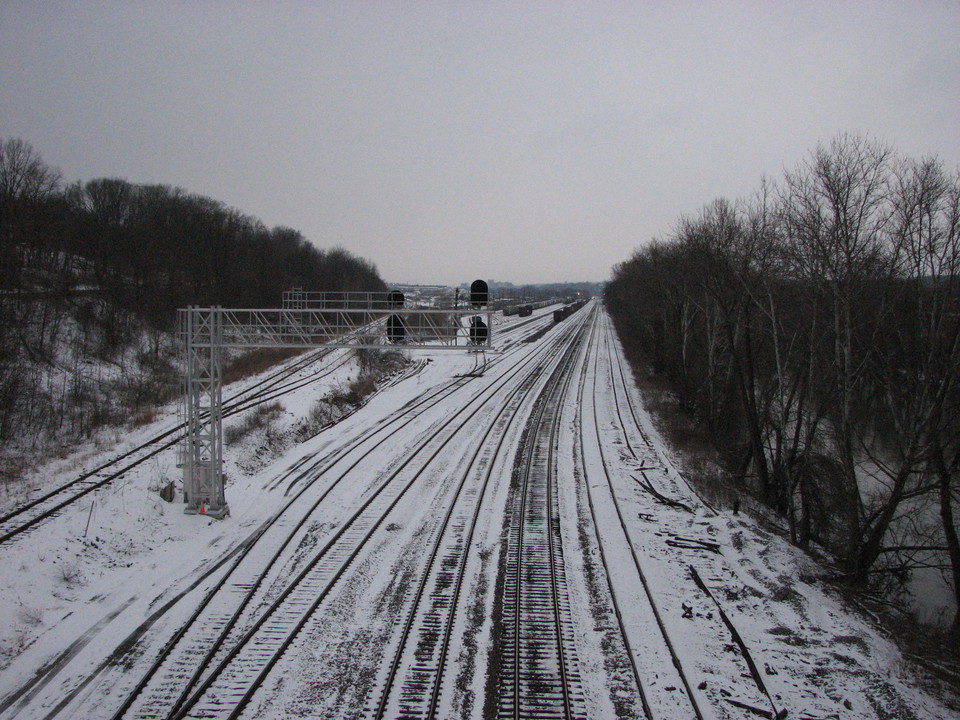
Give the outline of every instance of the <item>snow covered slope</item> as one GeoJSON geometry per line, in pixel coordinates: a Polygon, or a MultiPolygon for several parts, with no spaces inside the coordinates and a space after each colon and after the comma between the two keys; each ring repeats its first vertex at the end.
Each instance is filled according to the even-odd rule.
{"type": "MultiPolygon", "coordinates": [[[[163,503],[155,489],[177,476],[175,451],[165,451],[42,525],[0,547],[2,642],[0,718],[225,717],[490,717],[516,703],[575,717],[738,718],[947,718],[951,711],[915,686],[896,647],[816,580],[819,570],[808,558],[743,516],[716,511],[700,500],[671,464],[627,372],[619,344],[601,307],[593,303],[554,327],[551,308],[497,328],[501,351],[489,354],[482,374],[478,356],[407,351],[416,364],[390,380],[360,409],[303,443],[285,444],[274,459],[270,443],[293,430],[317,398],[357,376],[357,367],[336,354],[323,359],[331,373],[279,399],[283,409],[267,436],[255,433],[227,451],[229,518],[220,522],[182,514],[180,505],[163,503]],[[521,534],[540,533],[554,565],[552,637],[525,637],[513,624],[513,596],[531,575],[511,566],[521,534]],[[558,672],[559,700],[545,690],[558,672]],[[544,507],[523,506],[528,490],[544,507]],[[218,635],[232,613],[237,625],[218,635]]],[[[131,446],[177,422],[172,407],[155,423],[122,440],[131,446]]],[[[37,487],[54,485],[78,471],[64,469],[60,477],[36,478],[37,487]]]]}

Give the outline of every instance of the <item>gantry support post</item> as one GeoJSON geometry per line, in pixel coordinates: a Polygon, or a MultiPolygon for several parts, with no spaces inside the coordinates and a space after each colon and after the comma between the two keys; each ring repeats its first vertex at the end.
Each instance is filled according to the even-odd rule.
{"type": "Polygon", "coordinates": [[[205,514],[217,518],[225,517],[229,511],[225,499],[222,465],[222,399],[221,384],[223,341],[222,308],[203,308],[191,307],[184,311],[186,391],[185,396],[187,431],[184,464],[184,490],[187,514],[205,514]]]}

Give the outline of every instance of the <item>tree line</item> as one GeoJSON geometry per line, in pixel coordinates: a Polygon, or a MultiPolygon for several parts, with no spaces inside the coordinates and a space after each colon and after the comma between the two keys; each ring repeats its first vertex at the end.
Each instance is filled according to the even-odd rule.
{"type": "MultiPolygon", "coordinates": [[[[903,158],[879,141],[857,136],[842,136],[819,148],[778,182],[764,181],[751,199],[735,202],[721,199],[680,220],[674,232],[637,250],[630,259],[616,267],[606,291],[607,304],[624,342],[638,346],[655,371],[670,377],[682,407],[718,439],[728,471],[747,485],[765,505],[785,517],[792,541],[803,547],[815,542],[837,553],[848,581],[857,585],[917,568],[937,568],[951,578],[956,599],[960,602],[960,552],[956,514],[960,452],[960,178],[936,158],[903,158]]],[[[952,630],[960,632],[960,614],[952,630]]]]}
{"type": "MultiPolygon", "coordinates": [[[[261,221],[215,200],[166,185],[142,185],[111,177],[64,184],[60,172],[47,164],[29,143],[17,138],[0,139],[0,439],[45,436],[65,429],[78,436],[101,424],[98,412],[110,413],[101,382],[90,382],[89,357],[153,378],[162,364],[160,346],[175,328],[177,308],[189,306],[279,307],[283,291],[296,287],[324,291],[381,291],[387,289],[373,264],[338,248],[323,251],[291,227],[267,228],[261,221]],[[122,357],[133,348],[137,357],[122,357]]],[[[136,391],[133,405],[149,404],[157,393],[136,391]]]]}
{"type": "Polygon", "coordinates": [[[374,265],[339,248],[325,251],[311,244],[299,231],[286,227],[266,228],[261,221],[209,198],[166,185],[139,185],[120,179],[105,178],[62,185],[59,172],[47,166],[29,144],[17,139],[0,140],[0,288],[6,291],[37,289],[38,282],[49,287],[56,276],[75,278],[77,260],[87,261],[84,280],[123,306],[136,308],[147,319],[169,327],[174,309],[192,304],[243,307],[273,307],[279,304],[282,291],[297,286],[320,290],[382,290],[386,288],[374,265]],[[60,271],[64,264],[73,264],[72,272],[60,271]]]}

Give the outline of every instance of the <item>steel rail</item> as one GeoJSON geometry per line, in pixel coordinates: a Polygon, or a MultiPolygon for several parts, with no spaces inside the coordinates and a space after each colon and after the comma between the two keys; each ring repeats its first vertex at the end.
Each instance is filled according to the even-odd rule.
{"type": "MultiPolygon", "coordinates": [[[[0,544],[7,542],[94,491],[109,484],[142,463],[181,441],[187,423],[180,423],[175,426],[67,482],[0,515],[0,544]],[[51,507],[7,530],[3,530],[4,525],[46,502],[71,491],[75,491],[51,507]],[[177,437],[106,476],[85,485],[85,482],[123,461],[178,433],[177,437]]],[[[277,398],[325,377],[329,372],[316,377],[296,381],[293,386],[270,395],[264,393],[313,363],[331,353],[335,349],[321,348],[287,365],[251,386],[243,389],[226,400],[235,404],[224,406],[224,418],[277,398]],[[257,391],[246,397],[251,391],[257,391]]],[[[529,323],[543,318],[534,318],[513,324],[503,332],[512,332],[529,323]]],[[[393,349],[384,345],[383,350],[393,349]]]]}
{"type": "MultiPolygon", "coordinates": [[[[220,570],[230,561],[226,574],[215,586],[201,603],[200,607],[163,648],[151,669],[133,692],[129,694],[128,700],[117,714],[122,715],[128,708],[131,701],[170,651],[172,647],[193,624],[210,595],[225,584],[236,567],[253,548],[256,540],[280,518],[283,508],[244,540],[232,551],[214,566],[213,570],[220,570]]],[[[77,694],[94,678],[110,666],[122,660],[121,656],[115,651],[82,683],[63,698],[52,714],[47,716],[48,720],[55,716],[72,701],[77,694]]],[[[120,643],[118,647],[132,649],[148,629],[173,605],[172,601],[152,615],[120,643]]],[[[21,695],[46,676],[38,675],[32,682],[18,691],[16,695],[21,695]]],[[[182,598],[201,584],[199,580],[190,585],[187,590],[177,595],[177,599],[182,598]]],[[[377,428],[371,428],[359,437],[358,443],[362,441],[377,428]]],[[[284,507],[284,509],[299,498],[294,496],[284,507]]]]}
{"type": "MultiPolygon", "coordinates": [[[[704,716],[700,708],[691,685],[671,639],[654,597],[639,557],[630,536],[621,505],[614,490],[609,466],[603,448],[596,402],[598,395],[598,368],[600,357],[599,344],[602,339],[609,343],[609,336],[605,333],[601,333],[601,337],[597,338],[598,347],[594,354],[593,389],[593,429],[595,433],[602,468],[612,504],[617,516],[619,526],[647,600],[662,638],[682,684],[694,715],[699,720],[704,720],[704,716]]],[[[612,602],[619,607],[616,594],[605,557],[604,544],[599,532],[599,520],[592,498],[591,483],[585,482],[593,524],[608,580],[612,602]]],[[[655,717],[640,681],[638,669],[634,663],[635,673],[643,701],[644,709],[649,719],[655,717]]],[[[616,613],[623,629],[624,641],[632,658],[634,654],[630,646],[628,633],[623,625],[621,611],[616,613]]],[[[581,442],[585,445],[583,424],[581,420],[581,442]]]]}
{"type": "MultiPolygon", "coordinates": [[[[695,584],[717,608],[721,619],[737,645],[748,670],[744,675],[750,677],[759,691],[769,702],[772,709],[772,717],[778,718],[784,715],[766,686],[749,649],[732,621],[692,564],[686,565],[695,584]]],[[[608,323],[605,323],[607,343],[607,356],[612,372],[615,364],[619,371],[620,387],[633,419],[645,440],[649,443],[649,438],[643,434],[630,400],[620,354],[613,350],[615,336],[608,323]]],[[[626,427],[622,422],[622,415],[620,411],[620,401],[616,395],[617,383],[613,383],[614,391],[613,397],[618,417],[624,430],[623,435],[626,439],[626,427]]],[[[685,479],[681,477],[690,490],[707,508],[716,513],[715,509],[701,499],[685,479]]],[[[632,448],[631,453],[638,459],[632,448]]]]}
{"type": "Polygon", "coordinates": [[[246,646],[269,620],[280,613],[285,600],[293,594],[315,568],[358,521],[365,512],[400,473],[445,430],[450,428],[456,418],[469,411],[467,418],[443,441],[385,509],[378,512],[379,516],[369,520],[370,524],[331,578],[326,581],[322,590],[312,592],[313,600],[293,627],[282,631],[286,636],[284,640],[258,661],[260,668],[250,682],[246,682],[247,690],[237,698],[227,717],[238,717],[273,667],[318,608],[393,508],[466,424],[489,403],[496,399],[498,390],[512,379],[512,374],[504,378],[486,387],[422,442],[416,452],[409,453],[406,460],[370,495],[352,517],[345,521],[337,532],[269,607],[233,646],[199,686],[171,717],[175,720],[186,717],[218,679],[241,653],[246,646]],[[477,402],[477,407],[470,409],[477,402]]]}
{"type": "MultiPolygon", "coordinates": [[[[616,368],[618,372],[619,384],[613,384],[614,393],[619,386],[622,393],[634,426],[648,448],[656,452],[656,447],[642,426],[633,403],[630,399],[627,387],[626,375],[623,368],[623,359],[620,353],[614,352],[608,347],[608,355],[612,367],[615,359],[616,368]]],[[[690,493],[705,507],[717,515],[717,510],[703,498],[681,473],[677,473],[690,493]]],[[[620,408],[621,406],[615,395],[617,415],[621,425],[624,429],[624,440],[628,449],[635,459],[640,460],[630,441],[620,408]]],[[[603,321],[608,337],[614,338],[608,342],[616,342],[616,334],[610,323],[609,318],[605,314],[603,321]]]]}
{"type": "MultiPolygon", "coordinates": [[[[409,696],[403,713],[413,712],[424,718],[436,717],[454,624],[467,566],[467,562],[485,496],[493,473],[495,462],[508,438],[508,431],[519,414],[519,409],[527,399],[531,388],[548,369],[548,365],[541,365],[510,392],[503,402],[499,411],[486,430],[464,471],[443,519],[403,624],[403,628],[384,681],[379,689],[380,698],[373,715],[379,720],[385,717],[393,688],[396,686],[401,663],[409,648],[410,637],[417,631],[423,636],[423,628],[415,627],[430,579],[434,579],[435,585],[437,559],[444,548],[451,519],[467,481],[492,434],[497,431],[497,441],[487,459],[487,469],[474,492],[473,509],[465,529],[446,542],[454,548],[443,558],[444,580],[448,587],[439,601],[440,591],[435,588],[431,593],[435,608],[438,604],[450,609],[443,619],[431,623],[428,640],[421,637],[417,643],[417,655],[420,659],[433,648],[439,647],[429,673],[433,679],[428,688],[418,687],[418,694],[428,695],[422,712],[411,710],[409,696]],[[450,568],[454,564],[456,568],[452,578],[450,568]]],[[[568,339],[553,337],[551,345],[555,354],[551,361],[560,361],[562,349],[568,339]]]]}
{"type": "MultiPolygon", "coordinates": [[[[190,618],[171,639],[160,653],[151,667],[132,691],[128,695],[127,699],[114,716],[115,720],[123,716],[167,658],[188,628],[194,625],[212,597],[228,582],[236,568],[253,548],[256,539],[279,519],[287,508],[299,499],[303,490],[289,500],[286,505],[253,536],[245,540],[243,551],[235,560],[222,579],[207,594],[190,618]]],[[[295,485],[307,475],[312,473],[315,478],[334,465],[357,447],[380,431],[426,406],[431,406],[440,399],[464,384],[461,378],[456,379],[432,391],[405,407],[402,413],[392,416],[372,427],[366,429],[331,456],[327,456],[316,462],[298,475],[287,489],[284,495],[288,495],[295,485]]],[[[124,646],[132,646],[142,632],[138,632],[124,640],[124,646]]],[[[505,361],[513,354],[507,353],[498,357],[492,365],[505,361]]],[[[281,478],[274,486],[282,482],[281,478]]],[[[303,465],[297,464],[298,469],[303,465]]]]}
{"type": "Polygon", "coordinates": [[[552,637],[550,649],[556,651],[556,678],[541,675],[530,681],[543,686],[559,685],[553,688],[560,695],[561,717],[575,717],[571,674],[573,652],[566,647],[564,614],[561,610],[561,595],[565,594],[560,577],[563,571],[561,559],[562,548],[558,534],[559,519],[555,512],[555,453],[560,423],[559,406],[571,382],[570,369],[583,341],[582,333],[585,322],[581,315],[575,342],[571,344],[538,400],[538,404],[526,427],[526,440],[520,456],[521,480],[514,501],[512,529],[506,547],[506,575],[503,613],[511,650],[502,662],[498,687],[498,717],[526,718],[527,712],[548,713],[546,709],[523,708],[521,700],[533,701],[537,698],[521,696],[521,685],[529,684],[527,675],[537,675],[537,668],[521,668],[525,658],[535,657],[536,653],[528,653],[526,644],[539,634],[532,630],[541,623],[549,623],[552,629],[543,631],[552,637]],[[535,584],[531,581],[538,576],[536,568],[530,569],[530,559],[538,559],[546,543],[545,577],[535,584]],[[542,484],[532,479],[536,456],[545,448],[546,452],[545,469],[542,484]],[[539,540],[532,549],[527,535],[532,534],[539,540]],[[550,621],[539,619],[542,612],[550,616],[550,621]]]}
{"type": "MultiPolygon", "coordinates": [[[[593,523],[600,561],[603,569],[603,575],[606,580],[612,608],[625,646],[632,673],[645,717],[649,720],[654,718],[636,660],[636,654],[632,646],[617,596],[612,584],[612,577],[606,552],[600,538],[593,499],[589,489],[583,451],[585,445],[583,412],[585,387],[588,374],[587,367],[590,355],[586,352],[578,389],[577,418],[576,424],[579,430],[581,466],[588,506],[593,523]]],[[[594,336],[598,332],[595,324],[591,329],[590,345],[594,344],[594,336]]],[[[594,357],[594,378],[596,373],[596,361],[594,357]]]]}
{"type": "MultiPolygon", "coordinates": [[[[324,499],[332,492],[351,470],[377,448],[412,421],[410,413],[425,404],[434,402],[438,396],[448,396],[467,383],[455,380],[432,390],[403,413],[388,418],[383,422],[365,429],[330,456],[326,456],[301,472],[294,484],[312,474],[313,479],[302,486],[275,514],[257,535],[257,540],[276,523],[286,519],[285,515],[324,473],[378,434],[394,426],[375,446],[362,453],[324,492],[306,511],[290,531],[287,538],[269,560],[261,573],[247,583],[250,587],[239,601],[232,618],[205,652],[201,662],[197,663],[197,674],[184,684],[184,694],[196,683],[203,669],[212,659],[236,624],[242,612],[247,608],[270,571],[279,561],[285,549],[324,499]]],[[[239,565],[254,548],[254,542],[250,542],[225,575],[207,594],[188,620],[168,643],[150,668],[113,717],[118,720],[127,712],[150,681],[160,670],[188,628],[195,626],[214,597],[230,582],[236,580],[233,575],[239,565]]],[[[182,704],[184,698],[180,697],[172,701],[171,713],[182,704]]]]}
{"type": "MultiPolygon", "coordinates": [[[[240,398],[237,405],[230,405],[230,413],[239,412],[248,408],[259,402],[265,402],[286,391],[282,389],[265,397],[261,396],[264,390],[273,390],[278,384],[286,380],[314,362],[321,356],[327,355],[329,349],[321,349],[306,357],[298,360],[292,365],[289,364],[253,385],[233,395],[231,399],[240,398]],[[256,389],[261,390],[259,395],[249,396],[250,392],[256,389]],[[250,397],[242,397],[246,395],[250,397]]],[[[165,605],[159,612],[152,615],[121,643],[122,647],[132,648],[149,628],[162,616],[167,609],[165,605]]],[[[84,683],[69,693],[59,704],[58,708],[67,707],[76,695],[88,683],[84,683]]],[[[497,355],[495,361],[490,363],[488,368],[508,359],[513,353],[508,352],[497,355]]],[[[110,663],[109,658],[99,666],[92,677],[96,676],[109,667],[110,663]]],[[[254,543],[254,535],[243,542],[243,549],[248,552],[254,543]]],[[[315,376],[321,374],[322,370],[315,373],[308,381],[295,380],[295,388],[300,386],[316,379],[315,376]]],[[[178,441],[175,439],[165,445],[160,449],[166,449],[178,441]]],[[[109,656],[115,660],[121,656],[115,651],[109,656]]],[[[164,653],[161,653],[161,657],[157,658],[156,665],[161,664],[164,653]]],[[[181,634],[190,626],[189,621],[181,629],[181,634]]],[[[151,673],[149,671],[143,681],[148,680],[151,673]]],[[[130,698],[135,698],[137,691],[130,694],[130,698]]],[[[229,553],[228,558],[235,557],[236,553],[229,553]]],[[[124,471],[136,464],[135,463],[125,467],[124,471]]],[[[171,641],[171,645],[176,642],[178,636],[171,641]]],[[[398,382],[395,377],[390,384],[398,382]]],[[[290,388],[289,383],[281,388],[290,388]]],[[[256,532],[255,536],[259,538],[260,532],[256,532]]],[[[196,587],[197,583],[191,586],[191,590],[196,587]]],[[[115,463],[120,459],[115,459],[111,462],[115,463]]],[[[236,558],[238,564],[242,558],[236,558]]],[[[142,689],[143,682],[137,688],[142,689]]],[[[328,375],[331,370],[322,375],[328,375]]],[[[362,441],[362,437],[358,440],[362,441]]]]}
{"type": "MultiPolygon", "coordinates": [[[[74,502],[122,477],[125,473],[179,442],[186,424],[180,423],[133,448],[43,495],[17,507],[0,518],[0,528],[35,510],[27,519],[0,531],[0,544],[10,541],[43,521],[52,517],[74,502]],[[105,476],[95,477],[104,471],[136,455],[135,459],[105,476]],[[38,507],[52,500],[54,505],[43,509],[38,507]],[[170,436],[176,436],[164,443],[170,436]]],[[[318,380],[333,372],[335,367],[322,375],[303,381],[296,387],[276,392],[272,395],[260,399],[259,393],[236,400],[233,404],[225,406],[224,416],[229,416],[273,399],[304,385],[318,380]]],[[[270,383],[267,388],[273,388],[282,381],[318,359],[321,355],[291,369],[284,369],[257,384],[270,383]]],[[[252,388],[246,388],[233,396],[228,401],[249,393],[252,388]]]]}

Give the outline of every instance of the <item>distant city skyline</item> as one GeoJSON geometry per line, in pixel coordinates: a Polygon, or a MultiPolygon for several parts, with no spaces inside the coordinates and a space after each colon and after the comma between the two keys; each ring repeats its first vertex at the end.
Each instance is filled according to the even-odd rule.
{"type": "Polygon", "coordinates": [[[503,279],[516,285],[607,280],[613,265],[719,196],[735,200],[753,194],[764,177],[775,181],[841,132],[875,137],[907,157],[939,156],[951,171],[960,167],[960,2],[481,3],[251,2],[218,3],[36,2],[8,0],[0,5],[0,136],[23,138],[69,182],[107,177],[177,186],[212,198],[273,226],[291,226],[321,248],[341,247],[376,264],[381,276],[394,282],[456,285],[468,278],[503,279]]]}

